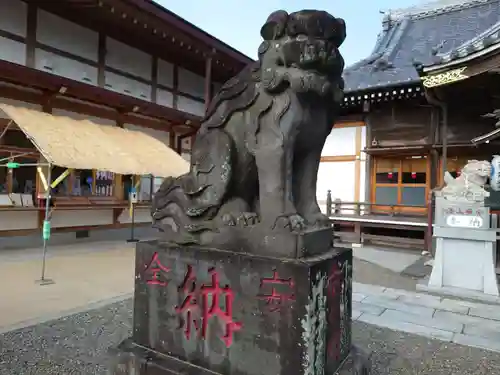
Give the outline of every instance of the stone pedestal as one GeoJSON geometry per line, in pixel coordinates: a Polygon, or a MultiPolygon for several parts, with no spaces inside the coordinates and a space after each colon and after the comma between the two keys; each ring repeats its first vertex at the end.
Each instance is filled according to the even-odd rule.
{"type": "Polygon", "coordinates": [[[483,293],[494,296],[499,296],[499,293],[494,263],[495,253],[496,232],[492,231],[483,232],[467,230],[462,229],[458,230],[437,227],[435,230],[435,236],[437,240],[436,252],[432,272],[430,276],[428,285],[432,290],[439,291],[439,288],[444,288],[449,287],[463,289],[483,293]]]}
{"type": "Polygon", "coordinates": [[[136,253],[136,271],[133,336],[120,345],[116,364],[111,373],[117,375],[209,374],[214,375],[278,375],[335,374],[351,350],[351,313],[352,249],[333,249],[320,255],[294,259],[283,259],[196,247],[177,247],[152,241],[138,243],[136,253]]]}
{"type": "Polygon", "coordinates": [[[432,272],[429,278],[428,288],[438,293],[441,289],[453,288],[496,296],[499,294],[495,269],[496,231],[491,225],[490,212],[488,207],[484,207],[483,201],[453,200],[440,196],[436,196],[436,215],[434,231],[433,235],[436,241],[436,252],[432,272]]]}

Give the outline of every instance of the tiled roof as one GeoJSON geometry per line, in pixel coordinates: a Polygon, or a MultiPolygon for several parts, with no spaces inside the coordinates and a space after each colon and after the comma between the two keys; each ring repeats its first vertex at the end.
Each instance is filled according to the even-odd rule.
{"type": "Polygon", "coordinates": [[[486,50],[495,47],[500,47],[500,21],[499,21],[485,31],[465,42],[456,48],[444,53],[440,53],[436,55],[435,59],[432,63],[424,65],[427,68],[436,68],[443,64],[453,63],[454,62],[475,54],[481,55],[481,52],[486,52],[486,50]]]}
{"type": "Polygon", "coordinates": [[[372,90],[392,86],[415,83],[420,81],[415,65],[431,65],[450,52],[461,49],[463,45],[496,26],[500,20],[500,0],[471,0],[467,1],[447,0],[442,0],[429,4],[390,12],[385,15],[383,22],[383,30],[371,55],[346,69],[344,75],[346,86],[346,92],[350,93],[358,91],[372,90]]]}

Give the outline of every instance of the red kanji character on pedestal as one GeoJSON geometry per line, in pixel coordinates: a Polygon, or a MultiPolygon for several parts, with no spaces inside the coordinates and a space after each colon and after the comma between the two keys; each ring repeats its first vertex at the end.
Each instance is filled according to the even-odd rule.
{"type": "Polygon", "coordinates": [[[221,288],[220,285],[217,272],[214,268],[208,270],[211,276],[212,285],[202,285],[201,290],[203,301],[203,318],[201,332],[202,337],[205,337],[208,319],[215,315],[224,322],[226,327],[226,332],[222,339],[228,348],[231,346],[234,332],[240,330],[242,327],[242,323],[233,321],[233,311],[234,293],[230,287],[228,286],[221,288]],[[220,307],[220,300],[221,294],[224,298],[226,311],[223,311],[220,307]],[[210,294],[212,298],[212,302],[210,308],[208,308],[210,294]]]}
{"type": "Polygon", "coordinates": [[[171,269],[165,266],[160,262],[158,253],[155,252],[149,265],[147,266],[145,271],[152,271],[152,278],[146,281],[147,285],[154,285],[167,286],[169,281],[161,281],[160,276],[161,272],[168,273],[171,269]]]}
{"type": "Polygon", "coordinates": [[[185,277],[183,282],[179,288],[182,291],[187,294],[184,300],[180,306],[176,307],[176,312],[181,313],[186,312],[186,317],[181,323],[181,328],[184,328],[184,332],[186,339],[190,339],[191,335],[191,326],[193,323],[195,330],[199,329],[197,320],[192,316],[194,311],[197,312],[199,309],[196,299],[195,295],[196,285],[196,278],[193,274],[193,269],[191,265],[188,265],[185,277]]]}
{"type": "Polygon", "coordinates": [[[281,309],[283,302],[288,301],[294,301],[295,297],[293,293],[291,294],[281,294],[276,291],[274,285],[286,285],[293,290],[294,284],[293,280],[291,278],[285,279],[279,277],[277,272],[274,268],[272,278],[262,278],[260,285],[261,288],[268,284],[272,284],[273,286],[270,294],[259,295],[258,298],[265,299],[268,306],[271,312],[277,311],[281,309]]]}
{"type": "Polygon", "coordinates": [[[225,323],[225,333],[222,339],[227,348],[231,346],[234,332],[242,328],[242,323],[233,321],[232,315],[233,311],[234,293],[229,286],[221,287],[219,281],[217,272],[214,268],[208,269],[211,276],[211,285],[202,284],[200,291],[202,300],[201,309],[195,296],[196,282],[192,267],[188,265],[188,268],[183,283],[179,289],[187,293],[183,303],[175,309],[179,313],[186,312],[186,318],[182,321],[181,325],[184,329],[184,334],[188,340],[191,335],[191,323],[199,333],[200,338],[206,338],[207,332],[208,322],[211,317],[217,317],[225,323]],[[201,314],[201,325],[193,316],[193,312],[201,314]],[[224,298],[225,306],[225,311],[220,308],[221,294],[224,298]],[[191,282],[191,287],[189,287],[189,282],[191,282]]]}

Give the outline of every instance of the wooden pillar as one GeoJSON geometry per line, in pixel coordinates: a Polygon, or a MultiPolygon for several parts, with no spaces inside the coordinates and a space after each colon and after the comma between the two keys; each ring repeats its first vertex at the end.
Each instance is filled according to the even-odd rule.
{"type": "MultiPolygon", "coordinates": [[[[50,114],[52,113],[53,105],[52,101],[56,95],[55,93],[46,93],[43,97],[41,105],[42,105],[42,111],[46,113],[50,114]]],[[[36,195],[37,201],[39,196],[43,196],[46,194],[46,190],[43,186],[42,180],[37,172],[35,186],[36,195]]],[[[38,228],[41,229],[45,218],[45,214],[44,210],[38,210],[38,228]]],[[[49,170],[49,166],[41,166],[41,173],[47,178],[49,170]]],[[[45,164],[48,163],[44,156],[40,153],[39,162],[45,164]]],[[[47,181],[49,185],[48,187],[50,190],[50,181],[47,181]]]]}
{"type": "Polygon", "coordinates": [[[126,121],[125,122],[125,117],[126,113],[121,111],[118,111],[117,116],[115,121],[115,125],[118,127],[123,129],[126,121]]]}
{"type": "Polygon", "coordinates": [[[354,201],[359,203],[360,199],[360,191],[361,183],[360,179],[361,175],[361,158],[362,136],[362,127],[357,125],[355,136],[355,173],[354,190],[355,188],[354,197],[354,201]]]}
{"type": "Polygon", "coordinates": [[[211,96],[212,92],[211,93],[212,81],[212,63],[213,57],[211,57],[215,54],[215,50],[213,50],[211,55],[207,57],[205,67],[205,80],[204,95],[205,107],[205,111],[207,111],[211,100],[211,96]]]}
{"type": "MultiPolygon", "coordinates": [[[[374,166],[373,164],[373,160],[370,154],[365,154],[365,181],[363,182],[365,185],[365,195],[363,198],[365,202],[371,203],[371,192],[373,187],[372,184],[372,175],[374,166]]],[[[371,127],[370,116],[371,115],[367,114],[364,119],[366,130],[365,138],[366,142],[365,143],[367,148],[371,147],[372,137],[371,127]]],[[[371,209],[371,205],[365,208],[365,213],[371,209]]]]}
{"type": "MultiPolygon", "coordinates": [[[[120,201],[128,199],[128,197],[125,197],[124,191],[123,176],[120,174],[114,173],[114,181],[113,194],[116,199],[120,201]]],[[[123,129],[125,124],[125,113],[120,111],[119,111],[116,118],[116,126],[123,129]]],[[[115,214],[115,223],[117,223],[117,220],[122,210],[118,210],[115,214]]]]}
{"type": "Polygon", "coordinates": [[[172,104],[173,108],[177,109],[178,103],[178,92],[179,72],[179,68],[177,64],[176,63],[173,67],[173,97],[172,104]]]}
{"type": "Polygon", "coordinates": [[[151,100],[153,103],[157,103],[157,93],[158,73],[158,59],[159,58],[155,57],[152,60],[152,66],[151,70],[152,70],[151,74],[152,78],[151,91],[151,100]]]}
{"type": "Polygon", "coordinates": [[[170,129],[169,134],[169,147],[175,151],[176,151],[176,135],[173,125],[170,129]]]}
{"type": "Polygon", "coordinates": [[[441,166],[442,164],[441,173],[441,181],[444,181],[444,175],[447,170],[447,159],[448,137],[448,108],[446,104],[442,105],[442,133],[441,131],[442,137],[442,155],[441,166]]]}

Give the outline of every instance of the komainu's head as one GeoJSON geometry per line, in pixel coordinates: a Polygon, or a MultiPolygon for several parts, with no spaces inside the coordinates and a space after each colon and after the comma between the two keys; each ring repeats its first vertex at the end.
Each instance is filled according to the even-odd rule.
{"type": "Polygon", "coordinates": [[[226,82],[212,100],[205,116],[202,129],[224,126],[235,112],[247,110],[253,106],[259,97],[267,99],[259,103],[259,111],[267,111],[273,103],[273,97],[285,91],[299,95],[318,95],[326,101],[325,109],[333,113],[335,103],[339,104],[343,98],[344,83],[341,76],[344,66],[344,61],[338,49],[345,39],[346,31],[344,20],[334,17],[325,11],[305,10],[289,14],[284,11],[277,11],[271,14],[261,29],[261,35],[264,39],[259,48],[259,60],[251,63],[237,75],[226,82]],[[260,95],[263,90],[266,95],[260,95]]]}
{"type": "Polygon", "coordinates": [[[261,29],[261,35],[264,40],[259,47],[259,56],[261,72],[261,80],[265,89],[269,92],[278,92],[288,87],[294,91],[307,93],[314,92],[322,96],[333,95],[336,100],[341,100],[343,88],[343,81],[341,77],[344,66],[344,61],[338,49],[346,38],[346,29],[344,20],[334,17],[327,12],[314,10],[303,10],[289,14],[281,10],[271,14],[261,29]]]}
{"type": "Polygon", "coordinates": [[[491,176],[491,163],[487,161],[469,160],[466,165],[462,169],[462,173],[469,178],[475,179],[474,181],[482,184],[486,183],[487,179],[491,176]]]}

